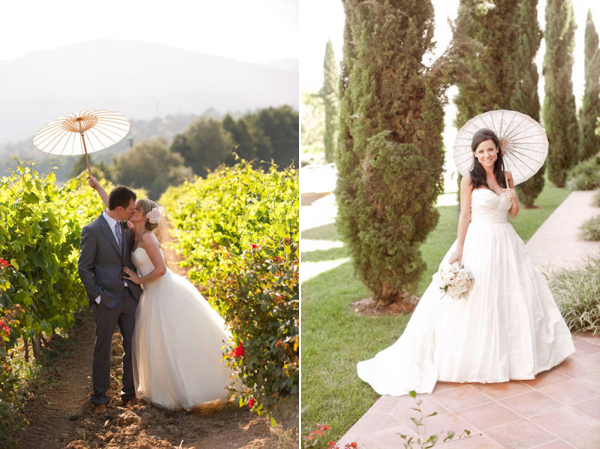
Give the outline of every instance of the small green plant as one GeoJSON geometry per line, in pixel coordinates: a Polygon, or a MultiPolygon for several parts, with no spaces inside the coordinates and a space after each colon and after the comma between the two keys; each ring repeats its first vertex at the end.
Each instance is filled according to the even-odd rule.
{"type": "MultiPolygon", "coordinates": [[[[411,391],[409,394],[416,401],[416,406],[411,409],[418,412],[420,416],[417,418],[411,416],[411,420],[416,427],[417,435],[416,440],[415,437],[400,434],[400,436],[404,441],[404,449],[411,449],[415,448],[424,449],[428,449],[432,448],[440,443],[442,444],[451,441],[455,438],[456,434],[454,431],[447,431],[445,438],[441,440],[443,432],[427,436],[426,429],[426,422],[427,418],[437,415],[437,411],[426,416],[421,408],[422,400],[418,399],[416,391],[411,391]]],[[[469,438],[471,432],[466,429],[458,438],[459,439],[469,438]]]]}
{"type": "Polygon", "coordinates": [[[598,189],[594,198],[594,204],[596,207],[600,207],[600,189],[598,189]]]}
{"type": "Polygon", "coordinates": [[[581,229],[583,239],[589,241],[600,241],[600,214],[587,220],[580,226],[580,231],[581,229]]]}
{"type": "Polygon", "coordinates": [[[567,187],[571,190],[593,190],[600,187],[600,156],[592,157],[579,163],[568,172],[567,179],[567,187]]]}
{"type": "Polygon", "coordinates": [[[600,298],[600,258],[589,258],[584,267],[574,270],[566,270],[557,274],[551,279],[550,287],[567,325],[572,332],[590,332],[594,335],[600,335],[600,307],[598,307],[598,298],[600,298]]]}

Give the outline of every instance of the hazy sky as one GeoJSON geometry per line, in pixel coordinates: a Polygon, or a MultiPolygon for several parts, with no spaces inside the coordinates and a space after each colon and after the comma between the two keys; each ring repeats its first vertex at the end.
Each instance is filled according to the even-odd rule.
{"type": "Polygon", "coordinates": [[[0,29],[0,61],[13,60],[27,53],[97,39],[131,40],[163,44],[249,62],[262,62],[282,58],[299,58],[299,0],[169,0],[104,0],[98,1],[76,0],[18,0],[2,2],[0,13],[3,19],[0,29]]]}
{"type": "MultiPolygon", "coordinates": [[[[305,90],[318,90],[322,84],[322,66],[326,41],[331,38],[338,62],[342,55],[344,14],[341,0],[302,0],[300,16],[301,24],[301,47],[300,51],[301,67],[301,87],[305,90]]],[[[583,55],[585,22],[588,9],[591,9],[596,28],[600,33],[600,2],[596,0],[573,0],[577,24],[575,58],[573,74],[574,91],[578,101],[583,94],[584,80],[583,55]]],[[[458,6],[458,0],[434,0],[436,19],[435,37],[438,43],[437,51],[441,52],[450,40],[451,34],[447,21],[448,17],[455,20],[458,6]]],[[[538,20],[543,30],[544,22],[545,0],[539,0],[538,11],[538,20]]],[[[543,40],[536,60],[540,73],[545,49],[543,40]]]]}

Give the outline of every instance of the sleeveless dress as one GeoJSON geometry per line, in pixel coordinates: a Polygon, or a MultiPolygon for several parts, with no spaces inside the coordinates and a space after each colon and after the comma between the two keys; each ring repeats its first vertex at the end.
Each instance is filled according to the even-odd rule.
{"type": "MultiPolygon", "coordinates": [[[[146,284],[137,309],[133,343],[133,371],[137,397],[169,409],[189,409],[208,401],[228,397],[226,387],[231,384],[232,371],[222,362],[222,348],[231,337],[221,316],[214,310],[189,281],[167,269],[166,275],[146,284]]],[[[142,277],[155,268],[144,248],[138,248],[132,254],[132,260],[142,277]]]]}
{"type": "MultiPolygon", "coordinates": [[[[481,188],[473,191],[471,199],[471,220],[464,242],[462,264],[474,275],[475,281],[467,299],[453,299],[443,294],[435,282],[429,285],[399,340],[369,360],[358,363],[357,370],[360,378],[371,385],[377,393],[400,396],[414,390],[418,393],[431,393],[437,381],[487,383],[531,379],[538,373],[554,367],[575,351],[572,338],[542,274],[535,269],[524,244],[506,218],[511,203],[504,194],[498,195],[493,191],[481,188]]],[[[456,241],[445,256],[442,263],[447,263],[456,247],[456,241]]]]}

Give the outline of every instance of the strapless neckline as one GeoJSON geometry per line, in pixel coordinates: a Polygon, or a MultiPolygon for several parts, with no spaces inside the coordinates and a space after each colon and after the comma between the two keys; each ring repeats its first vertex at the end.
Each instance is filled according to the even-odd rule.
{"type": "Polygon", "coordinates": [[[478,191],[488,191],[492,193],[498,197],[500,197],[506,194],[507,193],[503,191],[501,194],[499,194],[492,190],[487,188],[476,188],[478,189],[473,189],[473,192],[478,191]]]}

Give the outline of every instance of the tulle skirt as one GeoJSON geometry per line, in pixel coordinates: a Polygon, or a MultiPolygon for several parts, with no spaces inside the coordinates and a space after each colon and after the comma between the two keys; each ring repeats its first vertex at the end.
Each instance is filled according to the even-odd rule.
{"type": "Polygon", "coordinates": [[[146,285],[137,309],[136,324],[133,341],[133,370],[137,397],[169,409],[191,408],[208,401],[227,397],[226,387],[231,384],[232,371],[222,362],[222,347],[229,341],[230,337],[223,319],[207,302],[189,281],[167,270],[167,274],[157,280],[146,285]]]}

